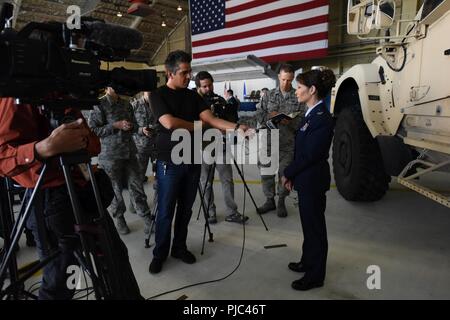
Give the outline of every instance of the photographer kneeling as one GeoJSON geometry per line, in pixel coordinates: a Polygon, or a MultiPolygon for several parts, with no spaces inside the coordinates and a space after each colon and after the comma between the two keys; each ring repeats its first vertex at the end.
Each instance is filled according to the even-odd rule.
{"type": "MultiPolygon", "coordinates": [[[[32,213],[27,222],[36,239],[39,256],[41,261],[57,250],[62,239],[75,235],[74,227],[75,221],[64,177],[63,173],[55,156],[84,149],[92,156],[98,154],[100,150],[99,140],[88,128],[80,112],[66,109],[65,114],[70,114],[79,120],[64,124],[52,130],[48,119],[35,106],[14,104],[14,98],[0,98],[0,175],[11,177],[21,185],[27,188],[34,188],[44,163],[48,163],[41,190],[42,197],[34,200],[32,213]],[[45,235],[37,231],[37,207],[41,207],[45,218],[45,235]]],[[[67,281],[69,275],[68,266],[79,265],[72,251],[64,250],[57,257],[45,265],[38,299],[72,299],[75,290],[68,288],[67,281]]],[[[106,230],[110,238],[118,269],[120,289],[112,298],[117,299],[141,299],[139,288],[129,262],[127,248],[121,240],[109,215],[104,215],[106,230]]],[[[79,198],[83,213],[89,216],[90,226],[94,226],[93,218],[98,216],[96,204],[91,184],[86,181],[77,167],[72,172],[75,184],[75,192],[79,198]]],[[[104,207],[110,203],[113,195],[110,180],[98,169],[96,175],[104,207]]]]}

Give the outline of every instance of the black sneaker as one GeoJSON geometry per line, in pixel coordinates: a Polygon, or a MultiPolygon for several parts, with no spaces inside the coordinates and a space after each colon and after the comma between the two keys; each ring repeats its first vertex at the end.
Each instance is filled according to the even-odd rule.
{"type": "Polygon", "coordinates": [[[229,215],[224,219],[228,222],[240,223],[244,223],[249,219],[248,216],[245,216],[245,218],[242,214],[238,213],[234,213],[234,214],[229,215]]]}
{"type": "Polygon", "coordinates": [[[153,274],[159,273],[162,269],[163,261],[161,259],[153,258],[153,259],[149,267],[149,272],[153,274]]]}
{"type": "Polygon", "coordinates": [[[186,250],[182,251],[176,252],[171,252],[171,256],[177,259],[179,259],[188,264],[192,264],[196,262],[196,258],[190,251],[186,250]]]}

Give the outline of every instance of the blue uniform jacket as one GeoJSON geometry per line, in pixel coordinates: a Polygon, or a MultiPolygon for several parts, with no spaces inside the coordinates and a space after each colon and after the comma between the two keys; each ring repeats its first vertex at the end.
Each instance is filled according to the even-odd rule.
{"type": "Polygon", "coordinates": [[[296,133],[294,155],[294,161],[284,170],[284,176],[294,182],[294,189],[298,191],[307,191],[324,192],[329,190],[331,181],[330,168],[328,163],[329,151],[332,140],[334,123],[332,117],[327,109],[325,104],[321,103],[315,107],[301,123],[296,133]]]}

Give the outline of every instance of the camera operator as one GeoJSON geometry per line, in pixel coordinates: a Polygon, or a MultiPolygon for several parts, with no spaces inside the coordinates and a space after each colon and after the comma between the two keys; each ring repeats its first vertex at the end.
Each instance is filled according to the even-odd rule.
{"type": "MultiPolygon", "coordinates": [[[[221,97],[214,93],[213,77],[207,71],[201,71],[196,75],[195,80],[198,93],[202,96],[205,102],[218,117],[224,119],[229,119],[234,122],[238,122],[237,109],[237,103],[231,92],[231,96],[235,103],[232,101],[227,102],[221,97]]],[[[234,187],[232,165],[228,163],[216,163],[215,168],[218,172],[222,187],[224,200],[227,213],[226,221],[241,223],[247,220],[248,217],[244,220],[243,216],[238,212],[238,207],[234,200],[234,187]]],[[[215,172],[211,172],[213,165],[204,163],[202,165],[200,180],[206,207],[209,208],[209,223],[217,223],[216,208],[214,201],[214,196],[213,183],[215,172]]]]}
{"type": "Polygon", "coordinates": [[[101,98],[99,106],[94,106],[89,118],[89,126],[96,135],[100,137],[102,150],[99,156],[99,164],[107,173],[111,180],[114,190],[115,196],[111,204],[108,209],[112,215],[116,220],[117,231],[121,234],[128,234],[130,231],[124,217],[126,209],[122,194],[123,186],[122,182],[125,177],[128,184],[128,188],[131,202],[138,215],[144,220],[144,231],[145,235],[149,235],[151,223],[149,207],[147,203],[147,198],[144,191],[140,165],[137,158],[137,149],[132,135],[138,131],[138,126],[131,105],[126,101],[116,94],[113,88],[108,87],[106,91],[106,95],[101,98]]]}
{"type": "MultiPolygon", "coordinates": [[[[58,243],[64,237],[74,235],[74,227],[75,221],[63,174],[57,160],[54,156],[79,150],[86,149],[91,156],[96,155],[100,149],[98,138],[89,130],[80,112],[67,109],[66,114],[71,113],[77,120],[70,123],[66,123],[52,130],[48,119],[36,108],[29,105],[16,105],[13,98],[0,98],[0,175],[11,177],[18,183],[27,188],[34,188],[37,181],[44,162],[48,165],[47,173],[44,177],[41,193],[42,197],[34,200],[42,203],[33,202],[33,211],[27,222],[28,226],[32,229],[36,239],[39,256],[41,260],[49,256],[54,250],[58,249],[58,243]],[[38,206],[42,207],[45,220],[46,234],[37,231],[37,223],[36,218],[38,206]]],[[[71,250],[63,252],[44,266],[42,283],[39,293],[39,299],[70,299],[75,292],[68,288],[66,282],[69,275],[67,268],[78,263],[71,250]]],[[[113,244],[113,251],[118,264],[123,285],[123,298],[132,299],[137,299],[141,298],[138,285],[135,279],[129,262],[127,249],[117,233],[111,220],[107,214],[105,217],[113,244]]],[[[92,189],[76,168],[73,173],[76,191],[84,212],[92,217],[98,216],[96,204],[92,189]]],[[[96,174],[104,205],[109,204],[112,196],[106,192],[111,189],[110,182],[101,170],[97,170],[96,174]]]]}
{"type": "MultiPolygon", "coordinates": [[[[191,78],[191,56],[183,51],[173,51],[167,57],[165,63],[166,72],[168,80],[167,84],[152,92],[151,103],[155,117],[161,126],[157,136],[157,164],[156,175],[158,183],[158,215],[156,219],[155,247],[153,253],[153,259],[149,268],[150,273],[157,273],[161,271],[163,264],[169,253],[171,237],[172,222],[176,206],[177,210],[174,227],[174,235],[171,253],[172,257],[179,259],[188,264],[195,263],[196,258],[187,248],[186,242],[189,222],[192,214],[192,208],[197,192],[201,169],[200,164],[195,164],[192,160],[198,157],[191,154],[190,162],[184,161],[180,164],[174,164],[171,158],[172,150],[178,143],[178,141],[172,141],[172,133],[177,129],[188,130],[191,134],[191,142],[193,142],[194,121],[200,120],[205,124],[222,130],[233,129],[243,132],[248,130],[247,126],[234,123],[215,117],[209,108],[198,94],[187,88],[191,78]]],[[[193,146],[192,150],[201,154],[201,149],[196,150],[193,146]]]]}

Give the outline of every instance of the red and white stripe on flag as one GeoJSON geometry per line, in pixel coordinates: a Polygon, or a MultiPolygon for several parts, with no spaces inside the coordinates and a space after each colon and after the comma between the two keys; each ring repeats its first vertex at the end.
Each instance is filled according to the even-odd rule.
{"type": "Polygon", "coordinates": [[[298,60],[322,57],[327,55],[328,41],[328,24],[329,0],[190,0],[193,60],[198,63],[246,56],[252,54],[269,63],[290,60],[298,60]]]}

